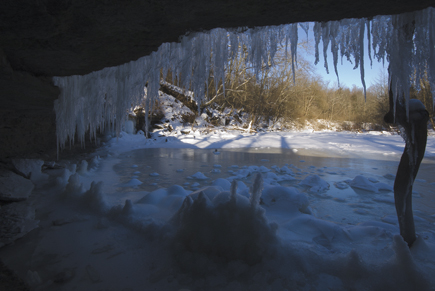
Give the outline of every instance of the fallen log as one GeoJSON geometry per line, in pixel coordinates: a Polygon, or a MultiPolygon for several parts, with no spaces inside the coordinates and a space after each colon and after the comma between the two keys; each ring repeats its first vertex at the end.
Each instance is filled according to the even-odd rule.
{"type": "Polygon", "coordinates": [[[172,87],[169,83],[161,81],[160,84],[160,90],[164,93],[172,96],[176,99],[182,103],[188,108],[197,116],[198,114],[198,106],[191,96],[188,96],[184,94],[179,92],[173,88],[172,87]]]}

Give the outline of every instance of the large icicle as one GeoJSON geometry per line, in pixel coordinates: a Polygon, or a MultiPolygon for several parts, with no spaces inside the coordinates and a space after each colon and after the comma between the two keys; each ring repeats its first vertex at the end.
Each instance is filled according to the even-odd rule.
{"type": "Polygon", "coordinates": [[[361,19],[359,25],[360,30],[359,35],[359,45],[360,65],[360,71],[362,86],[363,84],[364,97],[366,100],[366,86],[365,82],[364,63],[364,37],[365,23],[365,19],[361,19]]]}
{"type": "Polygon", "coordinates": [[[414,44],[412,40],[414,32],[414,26],[413,22],[414,18],[414,13],[407,13],[399,16],[397,15],[392,17],[392,22],[393,30],[390,39],[390,43],[388,55],[389,55],[389,64],[390,86],[392,89],[394,98],[400,98],[399,102],[405,105],[407,114],[408,116],[409,108],[408,109],[409,92],[411,83],[410,80],[413,73],[413,68],[412,64],[414,44]]]}
{"type": "Polygon", "coordinates": [[[334,21],[330,23],[330,26],[329,31],[331,38],[331,52],[333,57],[334,69],[335,72],[337,77],[338,86],[340,86],[340,82],[339,77],[337,66],[338,60],[338,48],[339,50],[338,44],[340,40],[340,35],[338,34],[339,30],[339,22],[335,21],[334,21]]]}
{"type": "MultiPolygon", "coordinates": [[[[295,68],[297,63],[297,56],[298,34],[298,23],[294,23],[281,28],[280,32],[280,36],[282,36],[285,40],[285,52],[286,58],[288,55],[288,44],[290,41],[291,60],[293,79],[294,84],[296,81],[296,72],[295,68]]],[[[309,26],[304,25],[302,26],[304,30],[309,28],[309,26]]]]}
{"type": "Polygon", "coordinates": [[[316,66],[319,61],[319,51],[318,47],[321,39],[322,33],[322,27],[321,23],[315,23],[313,28],[315,44],[315,64],[316,66]]]}
{"type": "Polygon", "coordinates": [[[295,64],[297,64],[297,55],[298,35],[298,25],[296,24],[290,24],[289,38],[290,40],[292,63],[292,68],[293,78],[294,84],[296,81],[296,77],[295,64]]]}

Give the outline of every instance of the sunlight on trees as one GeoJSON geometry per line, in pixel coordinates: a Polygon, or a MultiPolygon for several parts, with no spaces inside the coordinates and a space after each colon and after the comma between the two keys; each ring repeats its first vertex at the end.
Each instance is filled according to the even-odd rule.
{"type": "MultiPolygon", "coordinates": [[[[249,61],[248,51],[245,47],[239,48],[237,57],[229,56],[226,66],[225,83],[221,81],[216,85],[213,69],[209,73],[208,84],[205,90],[206,97],[204,102],[200,107],[200,112],[193,110],[199,115],[206,112],[210,106],[221,111],[228,107],[233,112],[244,112],[249,114],[252,124],[258,126],[262,124],[273,125],[279,122],[294,122],[302,124],[307,120],[323,119],[332,122],[342,122],[342,128],[346,130],[377,129],[392,129],[383,120],[384,113],[389,110],[388,97],[388,74],[386,70],[380,70],[375,83],[368,87],[365,99],[363,89],[355,86],[351,88],[335,86],[331,88],[316,74],[312,65],[300,55],[294,73],[291,56],[287,56],[284,44],[280,44],[274,59],[274,65],[264,63],[257,75],[249,61]]],[[[421,100],[427,108],[433,108],[432,96],[429,83],[426,79],[411,88],[411,96],[421,100]]],[[[177,77],[173,81],[171,71],[166,76],[166,82],[178,83],[177,77]]],[[[309,49],[309,43],[299,43],[300,49],[309,49]]],[[[193,107],[190,103],[185,106],[193,107]]],[[[183,102],[182,98],[177,98],[183,102]]]]}

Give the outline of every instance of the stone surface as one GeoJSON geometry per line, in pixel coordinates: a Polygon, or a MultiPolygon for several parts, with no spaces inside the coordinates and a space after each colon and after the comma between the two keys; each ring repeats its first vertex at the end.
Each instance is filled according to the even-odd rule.
{"type": "Polygon", "coordinates": [[[21,201],[27,199],[31,193],[35,185],[29,180],[23,177],[11,172],[1,173],[0,180],[0,201],[21,201]]]}
{"type": "Polygon", "coordinates": [[[0,212],[0,247],[12,243],[17,239],[22,237],[34,229],[39,226],[39,221],[35,220],[35,212],[34,208],[25,202],[16,202],[1,206],[0,212]]]}
{"type": "MultiPolygon", "coordinates": [[[[51,84],[50,78],[39,78],[25,72],[17,72],[12,70],[3,57],[3,62],[0,63],[0,160],[8,158],[20,156],[27,157],[40,157],[34,155],[50,152],[52,156],[56,151],[55,118],[55,114],[53,108],[53,103],[59,94],[59,89],[51,84]]],[[[0,49],[0,61],[2,59],[0,49]]]]}
{"type": "Polygon", "coordinates": [[[39,159],[13,159],[12,162],[17,170],[19,171],[29,178],[32,182],[36,184],[37,183],[48,179],[48,175],[44,173],[41,172],[44,161],[39,159]]]}
{"type": "Polygon", "coordinates": [[[30,289],[23,280],[19,278],[16,274],[9,269],[0,261],[0,290],[4,290],[25,291],[30,291],[30,289]]]}

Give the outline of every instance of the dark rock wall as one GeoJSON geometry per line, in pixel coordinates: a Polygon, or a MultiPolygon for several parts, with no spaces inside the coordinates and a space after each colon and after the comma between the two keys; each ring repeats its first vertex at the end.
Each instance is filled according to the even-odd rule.
{"type": "Polygon", "coordinates": [[[53,101],[59,96],[59,89],[53,86],[49,77],[37,78],[26,72],[21,72],[13,71],[5,59],[0,53],[0,161],[6,159],[13,157],[43,157],[55,153],[56,146],[55,123],[55,116],[53,108],[53,101]]]}

